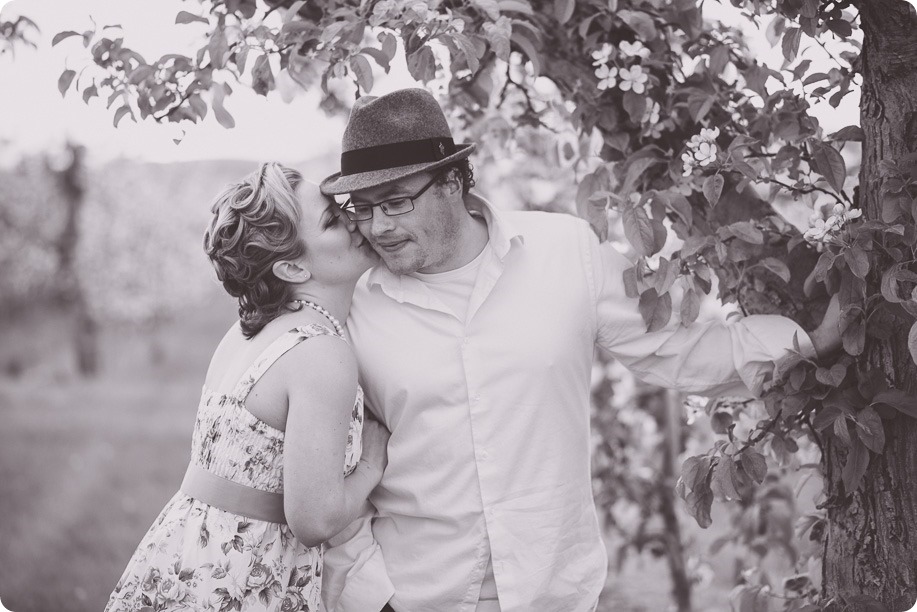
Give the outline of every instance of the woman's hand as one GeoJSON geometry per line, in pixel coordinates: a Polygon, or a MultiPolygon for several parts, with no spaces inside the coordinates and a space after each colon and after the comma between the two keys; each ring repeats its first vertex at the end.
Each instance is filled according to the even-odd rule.
{"type": "Polygon", "coordinates": [[[387,463],[387,446],[390,436],[388,429],[375,418],[371,413],[367,412],[363,427],[362,453],[360,462],[366,464],[380,480],[387,463]]]}

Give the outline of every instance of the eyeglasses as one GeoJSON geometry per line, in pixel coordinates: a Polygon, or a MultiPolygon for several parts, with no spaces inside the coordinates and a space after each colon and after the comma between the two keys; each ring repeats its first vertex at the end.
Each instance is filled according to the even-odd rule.
{"type": "Polygon", "coordinates": [[[372,204],[354,203],[349,199],[340,207],[350,220],[354,222],[371,220],[373,214],[373,209],[379,207],[385,215],[390,217],[405,214],[414,210],[414,200],[420,196],[430,188],[440,177],[440,173],[437,173],[434,177],[412,196],[406,196],[395,198],[372,204]]]}

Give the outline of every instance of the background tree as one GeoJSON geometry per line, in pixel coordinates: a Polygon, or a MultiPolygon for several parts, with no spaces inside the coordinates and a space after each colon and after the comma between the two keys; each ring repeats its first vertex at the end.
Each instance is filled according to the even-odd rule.
{"type": "Polygon", "coordinates": [[[695,0],[380,0],[375,2],[212,0],[176,15],[177,24],[206,23],[207,40],[194,56],[174,53],[149,62],[108,29],[59,33],[54,42],[77,36],[91,52],[95,71],[64,71],[58,83],[63,94],[75,84],[85,100],[100,96],[113,111],[115,125],[126,116],[163,122],[197,122],[211,110],[222,125],[234,125],[225,100],[239,82],[264,95],[284,83],[323,88],[323,106],[333,113],[348,106],[341,82],[352,81],[356,96],[373,90],[373,63],[387,71],[401,43],[409,71],[418,81],[442,84],[456,119],[471,136],[513,139],[524,127],[554,131],[557,145],[544,153],[572,164],[578,176],[577,210],[605,238],[612,210],[639,259],[624,279],[651,330],[663,326],[674,316],[689,324],[698,314],[700,296],[716,287],[719,298],[749,313],[783,313],[809,329],[820,317],[828,294],[839,294],[842,309],[844,353],[816,364],[802,358],[785,365],[765,396],[766,417],[740,436],[729,426],[716,446],[684,462],[678,490],[701,526],[709,524],[713,496],[752,502],[771,465],[792,461],[804,439],[820,447],[825,491],[821,516],[811,517],[808,532],[824,543],[821,590],[809,589],[802,578],[777,593],[768,585],[748,582],[735,593],[740,610],[758,610],[775,594],[787,609],[904,610],[917,598],[917,486],[917,406],[912,389],[917,342],[914,256],[917,210],[917,12],[903,0],[731,0],[755,24],[768,17],[767,35],[782,48],[786,64],[778,71],[759,64],[750,54],[739,29],[704,22],[695,0]],[[855,88],[862,88],[861,123],[826,135],[809,109],[814,100],[827,99],[834,107],[855,88]],[[772,207],[782,196],[800,199],[813,207],[812,226],[804,237],[772,207]],[[832,68],[817,72],[799,50],[814,43],[829,54],[832,68]],[[844,152],[862,150],[859,177],[850,176],[844,152]],[[671,232],[684,242],[669,258],[658,255],[671,232]]]}

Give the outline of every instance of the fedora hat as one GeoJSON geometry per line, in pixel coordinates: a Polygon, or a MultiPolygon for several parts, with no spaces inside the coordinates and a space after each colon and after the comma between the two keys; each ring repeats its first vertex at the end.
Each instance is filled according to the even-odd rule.
{"type": "Polygon", "coordinates": [[[473,143],[455,144],[443,111],[433,96],[424,89],[413,88],[399,90],[380,97],[366,96],[359,98],[353,106],[342,140],[341,171],[323,179],[320,190],[327,195],[338,195],[386,184],[427,171],[438,169],[468,157],[475,148],[473,143]]]}

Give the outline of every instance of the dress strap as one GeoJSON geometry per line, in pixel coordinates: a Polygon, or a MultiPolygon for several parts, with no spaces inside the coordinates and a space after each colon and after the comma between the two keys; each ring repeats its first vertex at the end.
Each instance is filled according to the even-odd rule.
{"type": "Polygon", "coordinates": [[[281,356],[304,340],[315,336],[328,335],[340,338],[346,342],[344,338],[328,327],[322,324],[315,323],[294,328],[283,334],[269,344],[243,375],[237,384],[231,396],[236,401],[240,403],[244,402],[253,387],[263,375],[281,356]]]}

